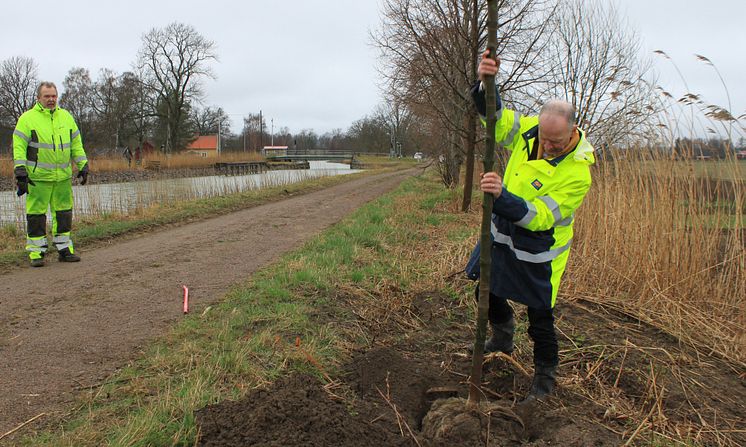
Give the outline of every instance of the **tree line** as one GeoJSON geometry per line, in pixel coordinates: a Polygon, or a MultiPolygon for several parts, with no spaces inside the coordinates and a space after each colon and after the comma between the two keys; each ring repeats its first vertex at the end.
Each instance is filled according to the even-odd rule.
{"type": "MultiPolygon", "coordinates": [[[[86,67],[72,67],[58,87],[61,93],[59,104],[72,113],[85,139],[86,146],[92,154],[114,152],[126,146],[133,148],[147,140],[166,153],[183,150],[198,135],[221,133],[222,151],[253,151],[271,143],[302,149],[330,148],[369,152],[388,153],[392,146],[392,129],[403,130],[405,125],[403,116],[390,123],[387,107],[382,106],[371,114],[358,120],[345,132],[339,129],[319,135],[311,128],[293,134],[284,126],[271,134],[260,114],[250,114],[244,117],[242,129],[235,133],[231,130],[228,116],[221,107],[202,107],[204,82],[214,77],[210,64],[218,59],[215,43],[205,38],[191,25],[173,23],[163,28],[153,28],[142,36],[142,45],[130,70],[120,73],[104,68],[94,76],[86,67]]],[[[17,118],[36,103],[36,87],[40,83],[38,64],[30,56],[14,56],[0,62],[0,154],[11,152],[12,134],[17,118]]]]}

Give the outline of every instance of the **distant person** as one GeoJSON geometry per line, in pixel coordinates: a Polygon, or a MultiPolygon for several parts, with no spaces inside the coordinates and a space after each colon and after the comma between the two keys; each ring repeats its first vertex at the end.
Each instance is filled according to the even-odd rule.
{"type": "MultiPolygon", "coordinates": [[[[503,177],[494,172],[485,172],[480,183],[480,190],[493,195],[490,297],[489,302],[489,319],[492,335],[485,345],[485,352],[501,351],[510,355],[514,348],[513,340],[515,325],[512,307],[507,303],[507,299],[527,305],[529,324],[528,333],[534,344],[533,351],[535,372],[528,398],[542,398],[554,391],[559,360],[557,339],[554,326],[554,307],[561,278],[567,264],[573,233],[574,214],[591,186],[590,165],[594,163],[593,149],[584,132],[575,125],[575,111],[571,104],[556,99],[545,103],[538,116],[525,116],[504,108],[498,95],[495,140],[511,152],[503,177]]],[[[472,95],[483,122],[486,118],[486,101],[483,87],[486,77],[497,73],[500,62],[484,56],[478,68],[479,81],[472,90],[472,95]]],[[[471,280],[479,277],[479,244],[469,260],[466,270],[471,280]]]]}
{"type": "Polygon", "coordinates": [[[126,146],[123,151],[122,155],[125,159],[127,161],[128,167],[131,167],[131,163],[133,156],[132,152],[128,146],[126,146]]]}
{"type": "Polygon", "coordinates": [[[32,267],[42,267],[48,247],[46,232],[46,212],[51,208],[53,241],[60,262],[79,262],[80,258],[75,252],[71,238],[73,198],[72,189],[72,164],[76,165],[81,186],[86,184],[89,171],[89,167],[80,132],[72,116],[65,110],[57,106],[57,89],[54,83],[42,81],[37,90],[37,104],[19,117],[13,135],[14,171],[16,179],[18,197],[26,194],[27,232],[26,248],[32,267]]]}

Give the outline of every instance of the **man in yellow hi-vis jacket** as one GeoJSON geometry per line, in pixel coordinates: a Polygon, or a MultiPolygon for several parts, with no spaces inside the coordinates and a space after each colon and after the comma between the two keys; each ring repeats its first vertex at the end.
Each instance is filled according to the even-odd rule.
{"type": "Polygon", "coordinates": [[[44,256],[48,248],[46,233],[46,212],[51,208],[53,241],[60,262],[77,262],[81,259],[75,253],[71,237],[73,199],[72,188],[72,163],[76,165],[81,184],[87,183],[88,162],[77,125],[69,112],[57,106],[57,88],[52,82],[42,82],[37,90],[37,102],[34,107],[21,115],[13,133],[14,170],[19,196],[26,194],[27,232],[26,248],[33,267],[44,267],[44,256]]]}
{"type": "MultiPolygon", "coordinates": [[[[529,321],[528,333],[533,343],[535,373],[528,397],[541,398],[551,393],[556,385],[556,372],[559,361],[553,311],[561,278],[566,267],[573,235],[574,213],[581,204],[591,185],[590,165],[594,163],[593,148],[587,140],[584,132],[575,125],[575,111],[571,104],[558,100],[548,101],[537,116],[526,116],[503,108],[498,95],[495,141],[511,152],[504,176],[489,171],[482,176],[480,189],[493,195],[490,297],[489,316],[492,335],[485,345],[485,352],[512,352],[515,323],[509,300],[526,304],[529,321]]],[[[486,105],[483,83],[486,75],[496,75],[500,62],[484,57],[478,68],[480,80],[471,91],[484,124],[486,105]]],[[[472,254],[466,269],[468,275],[472,280],[479,277],[479,245],[472,254]]]]}

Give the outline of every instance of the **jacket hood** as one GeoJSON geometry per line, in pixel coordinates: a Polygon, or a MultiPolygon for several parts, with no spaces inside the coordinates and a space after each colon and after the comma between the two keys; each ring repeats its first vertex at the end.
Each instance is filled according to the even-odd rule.
{"type": "Polygon", "coordinates": [[[581,131],[581,139],[576,148],[573,157],[576,161],[590,165],[595,164],[594,150],[593,146],[589,143],[585,136],[585,132],[581,131]]]}

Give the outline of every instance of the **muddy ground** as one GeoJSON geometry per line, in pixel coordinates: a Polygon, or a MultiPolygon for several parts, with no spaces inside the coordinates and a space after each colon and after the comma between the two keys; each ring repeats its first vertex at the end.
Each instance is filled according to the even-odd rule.
{"type": "Polygon", "coordinates": [[[17,268],[0,275],[0,427],[0,435],[39,414],[46,414],[25,428],[31,430],[66,413],[81,393],[96,387],[127,361],[140,355],[143,346],[161,334],[182,315],[182,285],[189,286],[192,311],[197,312],[222,298],[232,285],[245,280],[255,271],[271,263],[363,204],[395,188],[404,179],[420,170],[365,176],[319,191],[297,196],[238,212],[153,233],[136,236],[94,249],[80,248],[82,262],[75,264],[60,263],[52,255],[43,269],[17,268]]]}
{"type": "Polygon", "coordinates": [[[362,321],[354,299],[339,296],[336,301],[347,304],[328,316],[330,326],[353,321],[369,330],[367,336],[378,341],[369,349],[353,353],[345,367],[329,381],[301,374],[283,378],[265,390],[254,390],[241,400],[225,402],[199,410],[196,415],[201,432],[200,445],[206,447],[251,446],[354,446],[366,447],[399,446],[621,446],[633,436],[632,445],[675,445],[656,433],[680,432],[678,439],[690,438],[702,445],[746,445],[743,422],[746,418],[746,381],[727,364],[716,359],[695,360],[694,354],[671,338],[624,315],[581,301],[560,304],[556,315],[561,336],[562,361],[557,395],[545,401],[522,402],[530,385],[531,346],[525,335],[525,315],[521,311],[515,364],[501,357],[490,358],[484,366],[483,389],[486,403],[479,412],[465,409],[472,336],[463,303],[456,303],[436,291],[415,296],[400,312],[420,324],[416,330],[404,330],[389,316],[378,321],[362,321]]]}

